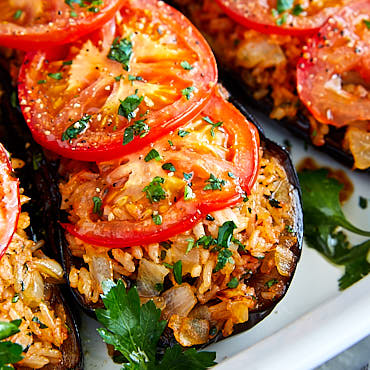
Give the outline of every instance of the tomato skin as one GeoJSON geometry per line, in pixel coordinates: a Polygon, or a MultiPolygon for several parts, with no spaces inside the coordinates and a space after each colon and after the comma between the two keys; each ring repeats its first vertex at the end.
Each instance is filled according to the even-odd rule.
{"type": "Polygon", "coordinates": [[[363,81],[348,82],[353,85],[370,84],[370,32],[363,21],[368,19],[370,12],[370,1],[362,0],[346,7],[328,20],[314,37],[310,40],[303,50],[303,54],[297,64],[297,90],[300,98],[312,114],[319,122],[340,127],[353,124],[358,125],[360,120],[365,123],[370,119],[370,98],[357,95],[344,89],[346,74],[357,73],[363,81]]]}
{"type": "MultiPolygon", "coordinates": [[[[206,104],[216,85],[218,72],[214,56],[209,46],[196,28],[180,13],[162,2],[138,0],[126,0],[126,6],[131,4],[134,12],[136,8],[155,12],[168,19],[169,27],[173,27],[186,40],[188,49],[195,53],[199,56],[199,68],[191,78],[198,90],[194,91],[193,96],[190,100],[183,97],[159,112],[154,112],[148,121],[153,120],[149,134],[143,137],[135,136],[133,140],[126,145],[122,145],[125,126],[115,131],[99,130],[100,138],[104,135],[107,139],[102,143],[98,135],[90,140],[82,136],[72,142],[62,140],[61,133],[55,134],[49,129],[54,127],[55,117],[47,111],[48,100],[36,82],[46,77],[40,77],[39,73],[35,76],[34,68],[46,60],[63,60],[68,46],[56,47],[47,51],[31,52],[27,54],[19,74],[18,85],[18,92],[21,108],[26,121],[29,126],[35,140],[44,147],[62,156],[73,159],[85,161],[103,161],[118,157],[136,151],[138,147],[147,145],[172,130],[196,116],[206,104]],[[44,128],[45,120],[51,121],[50,128],[44,128]],[[47,118],[39,118],[46,110],[47,118]],[[40,108],[40,102],[44,107],[40,108]]],[[[104,37],[113,39],[116,31],[114,20],[104,25],[102,29],[88,36],[93,40],[99,40],[104,37]]],[[[124,6],[120,12],[121,18],[129,8],[124,6]]],[[[177,79],[182,80],[185,79],[178,73],[177,79]]],[[[120,73],[125,72],[119,64],[120,73]]],[[[66,125],[67,118],[61,123],[66,125]]],[[[49,101],[56,98],[49,97],[49,101]]],[[[174,84],[170,80],[168,84],[174,84]]],[[[107,59],[109,63],[113,63],[107,59]]]]}
{"type": "MultiPolygon", "coordinates": [[[[5,47],[14,48],[26,51],[32,51],[36,49],[44,49],[56,45],[66,44],[77,40],[82,36],[87,34],[99,28],[112,18],[117,10],[122,6],[122,0],[104,0],[104,6],[100,8],[100,11],[96,13],[91,13],[81,21],[78,21],[78,18],[69,18],[66,22],[50,22],[53,24],[41,24],[31,27],[21,27],[7,23],[0,23],[0,45],[5,47]]],[[[61,0],[62,4],[65,2],[61,0]]]]}
{"type": "MultiPolygon", "coordinates": [[[[299,37],[303,37],[311,35],[318,31],[322,24],[326,21],[328,17],[336,11],[336,7],[332,7],[328,12],[326,9],[322,12],[310,17],[310,22],[304,23],[298,27],[291,22],[292,25],[288,24],[284,24],[279,27],[276,23],[276,19],[274,19],[271,13],[272,7],[267,13],[265,9],[265,4],[259,6],[258,1],[236,0],[216,0],[216,1],[227,15],[238,23],[248,28],[253,29],[262,33],[268,34],[291,35],[299,37]],[[249,15],[245,16],[244,11],[249,15]]],[[[299,20],[299,17],[292,17],[295,21],[299,20]]]]}
{"type": "Polygon", "coordinates": [[[8,156],[8,154],[4,147],[0,143],[0,261],[6,250],[16,229],[20,212],[19,182],[18,180],[12,176],[12,168],[8,156]]]}
{"type": "MultiPolygon", "coordinates": [[[[226,130],[230,138],[231,143],[231,167],[225,170],[233,173],[239,179],[238,183],[242,189],[236,187],[216,192],[203,190],[198,191],[196,197],[190,200],[179,199],[163,216],[163,224],[155,225],[151,219],[133,222],[116,220],[110,221],[92,221],[89,217],[81,220],[76,224],[61,224],[65,230],[81,240],[94,245],[112,248],[123,248],[135,245],[155,243],[166,240],[171,237],[188,230],[204,218],[208,213],[234,205],[242,200],[244,190],[248,195],[256,179],[259,168],[259,135],[255,126],[251,123],[231,104],[225,101],[219,96],[213,96],[201,114],[211,118],[216,122],[223,116],[227,121],[226,130]]],[[[183,158],[184,154],[180,152],[179,162],[195,161],[191,158],[183,158]]],[[[181,171],[185,171],[185,167],[181,167],[181,171]]],[[[168,141],[166,136],[162,141],[168,141]]],[[[177,169],[177,164],[171,160],[177,169]]]]}

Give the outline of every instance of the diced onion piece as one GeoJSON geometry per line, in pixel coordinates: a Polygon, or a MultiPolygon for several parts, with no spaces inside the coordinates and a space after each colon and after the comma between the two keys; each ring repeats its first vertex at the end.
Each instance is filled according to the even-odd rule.
{"type": "Polygon", "coordinates": [[[44,284],[43,279],[41,275],[38,271],[33,271],[26,274],[23,282],[24,290],[22,293],[22,297],[25,304],[30,306],[32,308],[37,307],[44,298],[44,284]]]}
{"type": "Polygon", "coordinates": [[[291,272],[294,267],[294,255],[292,251],[285,247],[279,246],[276,248],[275,257],[275,262],[279,273],[283,276],[290,276],[291,272]]]}
{"type": "Polygon", "coordinates": [[[178,315],[182,317],[186,317],[190,312],[193,308],[197,302],[197,300],[189,284],[186,283],[179,286],[175,286],[166,291],[162,295],[166,302],[166,308],[162,312],[164,318],[169,319],[173,315],[178,315]]]}
{"type": "Polygon", "coordinates": [[[54,260],[47,258],[43,258],[45,259],[40,259],[32,261],[34,265],[36,265],[39,271],[40,272],[48,276],[61,281],[63,279],[63,275],[64,273],[62,268],[60,264],[54,260]]]}
{"type": "Polygon", "coordinates": [[[139,265],[137,281],[137,287],[140,297],[154,297],[159,295],[161,291],[157,288],[157,284],[163,284],[164,278],[170,271],[165,267],[145,259],[141,259],[139,265]]]}
{"type": "Polygon", "coordinates": [[[113,278],[113,271],[112,264],[109,259],[101,256],[91,256],[91,262],[89,263],[90,271],[91,276],[94,278],[95,282],[97,282],[101,286],[102,282],[108,280],[112,280],[113,278]]]}
{"type": "Polygon", "coordinates": [[[190,346],[202,344],[207,342],[209,336],[210,324],[208,320],[204,319],[191,318],[185,317],[181,317],[177,315],[173,315],[170,320],[168,326],[173,329],[176,340],[183,346],[190,346]]]}

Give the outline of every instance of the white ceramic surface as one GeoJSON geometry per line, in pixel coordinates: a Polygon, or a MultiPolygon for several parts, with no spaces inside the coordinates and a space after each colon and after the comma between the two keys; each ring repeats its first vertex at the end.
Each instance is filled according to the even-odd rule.
{"type": "MultiPolygon", "coordinates": [[[[207,349],[217,351],[218,369],[307,369],[315,367],[370,334],[370,276],[343,292],[339,292],[337,280],[342,274],[342,269],[332,265],[315,251],[304,245],[301,260],[298,265],[291,287],[285,297],[267,318],[250,330],[211,346],[207,349]]],[[[345,170],[355,186],[354,194],[344,206],[344,211],[349,220],[359,227],[370,230],[370,207],[364,210],[358,206],[359,195],[370,198],[370,176],[351,172],[327,156],[310,147],[306,151],[304,142],[293,137],[283,129],[268,120],[258,117],[263,122],[267,136],[280,143],[287,139],[292,143],[292,158],[297,165],[302,158],[313,157],[320,164],[345,170]]],[[[121,368],[108,358],[106,348],[96,333],[97,324],[90,318],[83,316],[81,333],[84,344],[86,370],[100,369],[111,370],[121,368]]],[[[352,235],[351,240],[356,243],[365,239],[352,235]]]]}

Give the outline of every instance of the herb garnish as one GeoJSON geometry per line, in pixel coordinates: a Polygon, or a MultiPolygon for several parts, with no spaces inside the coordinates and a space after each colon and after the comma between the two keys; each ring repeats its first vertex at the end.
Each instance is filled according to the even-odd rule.
{"type": "Polygon", "coordinates": [[[184,200],[189,200],[195,198],[195,195],[190,185],[188,184],[186,184],[184,190],[184,200]]]}
{"type": "Polygon", "coordinates": [[[162,158],[156,149],[155,150],[154,148],[150,150],[146,156],[145,155],[144,161],[147,162],[151,161],[153,159],[157,160],[155,161],[160,161],[162,158]]]}
{"type": "Polygon", "coordinates": [[[128,121],[131,121],[131,119],[136,117],[136,113],[135,111],[143,100],[143,96],[139,97],[137,94],[137,90],[136,89],[135,94],[128,96],[123,100],[120,100],[120,105],[118,110],[118,114],[128,119],[128,121]]]}
{"type": "Polygon", "coordinates": [[[227,282],[227,287],[232,289],[236,288],[239,284],[239,280],[235,277],[233,277],[229,282],[228,284],[227,282]]]}
{"type": "Polygon", "coordinates": [[[34,316],[32,319],[33,322],[37,323],[40,327],[40,329],[44,329],[48,328],[48,326],[42,323],[37,316],[34,316]]]}
{"type": "Polygon", "coordinates": [[[272,280],[267,281],[265,284],[266,287],[270,288],[274,285],[278,283],[278,280],[274,279],[270,279],[272,280]]]}
{"type": "Polygon", "coordinates": [[[100,217],[102,214],[102,208],[101,210],[102,204],[102,199],[100,197],[94,196],[92,199],[94,204],[93,211],[94,214],[98,214],[100,217]]]}
{"type": "Polygon", "coordinates": [[[22,360],[23,356],[22,357],[23,347],[19,344],[13,343],[10,341],[4,341],[2,340],[7,339],[20,331],[19,327],[22,321],[21,319],[20,319],[9,322],[4,322],[0,321],[0,369],[9,370],[13,369],[13,367],[7,365],[16,363],[22,360]]]}
{"type": "Polygon", "coordinates": [[[193,86],[188,86],[190,87],[187,87],[182,90],[181,91],[182,95],[186,97],[187,101],[188,99],[189,101],[192,96],[192,94],[195,89],[193,86]]]}
{"type": "Polygon", "coordinates": [[[142,119],[144,120],[137,120],[133,125],[129,126],[125,129],[124,134],[122,145],[126,145],[134,139],[134,136],[137,136],[141,138],[145,137],[149,132],[150,131],[150,127],[145,123],[146,119],[142,119]]]}
{"type": "Polygon", "coordinates": [[[215,135],[214,129],[221,126],[223,123],[222,121],[214,122],[207,116],[205,116],[201,118],[203,119],[203,120],[211,125],[212,125],[212,127],[210,131],[211,132],[211,136],[214,137],[215,135]]]}
{"type": "Polygon", "coordinates": [[[106,281],[102,283],[103,293],[102,297],[105,309],[97,309],[96,314],[98,319],[105,327],[98,329],[99,334],[106,343],[113,345],[116,350],[120,352],[127,362],[123,366],[124,369],[131,370],[137,369],[158,370],[175,369],[182,370],[190,369],[195,370],[204,370],[214,365],[214,361],[216,354],[213,352],[198,352],[194,349],[183,350],[180,345],[176,344],[175,346],[166,348],[163,358],[159,361],[157,357],[158,343],[166,325],[166,321],[160,321],[161,310],[156,307],[152,300],[146,303],[141,306],[139,297],[136,286],[127,291],[123,282],[119,280],[116,285],[113,281],[106,281]]]}
{"type": "Polygon", "coordinates": [[[370,236],[370,231],[364,231],[351,224],[345,217],[342,211],[339,199],[339,193],[343,185],[333,178],[328,177],[328,171],[324,169],[310,171],[306,170],[299,173],[299,180],[301,184],[304,216],[304,235],[308,246],[315,249],[331,261],[331,262],[345,267],[345,273],[339,280],[339,289],[343,290],[370,273],[370,264],[367,259],[368,254],[370,250],[370,239],[356,246],[351,246],[346,236],[342,231],[338,231],[336,227],[340,226],[347,230],[363,236],[370,236]]]}
{"type": "Polygon", "coordinates": [[[91,120],[91,115],[85,115],[79,120],[71,125],[63,132],[62,137],[62,141],[76,139],[78,135],[82,133],[83,131],[87,129],[90,118],[91,120]]]}
{"type": "Polygon", "coordinates": [[[182,61],[180,64],[183,69],[188,70],[192,70],[194,67],[189,64],[190,63],[186,61],[182,61]]]}
{"type": "Polygon", "coordinates": [[[293,6],[293,0],[277,0],[277,12],[280,14],[286,11],[287,10],[291,9],[293,6]]]}
{"type": "Polygon", "coordinates": [[[165,180],[161,177],[157,176],[153,178],[153,179],[150,183],[150,184],[146,186],[143,190],[146,194],[147,200],[148,198],[151,203],[155,202],[158,202],[166,197],[166,193],[162,187],[161,184],[163,184],[165,180]]]}
{"type": "Polygon", "coordinates": [[[370,29],[370,20],[366,20],[364,19],[363,21],[367,28],[368,29],[370,29]]]}
{"type": "Polygon", "coordinates": [[[19,9],[14,13],[13,18],[16,20],[20,19],[21,15],[22,17],[23,11],[19,9]]]}
{"type": "Polygon", "coordinates": [[[186,130],[179,129],[178,134],[178,136],[183,137],[187,136],[187,135],[191,133],[188,131],[184,131],[186,130]]]}
{"type": "Polygon", "coordinates": [[[207,183],[203,189],[204,190],[222,190],[222,185],[223,187],[226,183],[226,181],[225,180],[216,178],[213,174],[210,174],[210,176],[208,180],[206,180],[207,183]]]}
{"type": "Polygon", "coordinates": [[[173,265],[173,272],[176,283],[180,285],[182,284],[182,261],[180,260],[173,265]]]}
{"type": "Polygon", "coordinates": [[[58,72],[56,73],[48,73],[48,76],[53,79],[57,80],[61,80],[63,77],[62,78],[62,73],[58,72]]]}
{"type": "Polygon", "coordinates": [[[297,16],[303,12],[304,10],[301,5],[302,4],[296,4],[293,9],[292,12],[293,15],[297,16]]]}
{"type": "Polygon", "coordinates": [[[120,41],[118,37],[116,37],[113,42],[113,43],[110,48],[110,51],[107,57],[112,60],[116,61],[122,64],[123,69],[127,71],[129,70],[129,66],[130,60],[132,56],[133,51],[132,48],[133,47],[132,43],[129,39],[125,38],[121,39],[120,41]]]}
{"type": "Polygon", "coordinates": [[[162,166],[162,169],[172,172],[175,172],[176,170],[176,169],[172,163],[168,162],[166,164],[165,162],[162,166]]]}
{"type": "Polygon", "coordinates": [[[153,222],[157,225],[161,225],[162,223],[162,216],[157,214],[158,215],[152,215],[153,222]]]}
{"type": "Polygon", "coordinates": [[[368,204],[368,199],[361,196],[359,198],[359,207],[363,209],[366,209],[368,204]]]}

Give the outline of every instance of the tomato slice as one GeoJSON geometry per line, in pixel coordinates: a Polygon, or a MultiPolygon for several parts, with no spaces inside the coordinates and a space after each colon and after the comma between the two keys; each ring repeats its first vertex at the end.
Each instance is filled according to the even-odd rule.
{"type": "Polygon", "coordinates": [[[319,122],[334,125],[339,127],[350,124],[364,124],[369,126],[370,114],[370,33],[369,24],[370,4],[369,0],[364,0],[348,6],[332,17],[327,22],[303,50],[303,55],[297,66],[297,89],[301,99],[313,115],[319,122]]]}
{"type": "Polygon", "coordinates": [[[232,105],[218,96],[213,96],[204,110],[193,120],[160,140],[136,153],[108,162],[101,162],[95,171],[88,168],[75,171],[66,183],[60,187],[63,198],[62,207],[69,212],[71,223],[63,225],[69,233],[90,244],[115,248],[159,242],[190,229],[210,212],[236,204],[248,193],[255,182],[259,166],[259,137],[257,129],[232,105]]]}
{"type": "Polygon", "coordinates": [[[113,17],[122,4],[121,0],[104,0],[102,1],[90,0],[3,0],[0,3],[0,45],[25,50],[34,50],[37,48],[43,48],[75,41],[80,37],[97,29],[113,17]]]}
{"type": "Polygon", "coordinates": [[[87,161],[97,161],[111,159],[137,150],[139,146],[146,145],[194,117],[206,103],[215,87],[217,79],[217,67],[213,54],[205,40],[190,22],[180,13],[162,2],[139,0],[128,0],[115,18],[97,32],[74,44],[47,52],[42,51],[28,54],[21,69],[19,80],[19,99],[23,113],[36,141],[45,147],[65,157],[87,161]]]}
{"type": "Polygon", "coordinates": [[[12,169],[7,152],[4,147],[0,144],[0,259],[2,258],[9,244],[16,229],[20,210],[19,186],[18,179],[12,176],[12,169]]]}
{"type": "Polygon", "coordinates": [[[352,0],[329,0],[304,2],[295,0],[290,1],[276,0],[258,0],[254,1],[246,0],[216,0],[227,15],[243,26],[256,30],[263,33],[272,34],[290,35],[303,36],[311,34],[318,30],[330,15],[334,14],[338,9],[352,0]]]}

